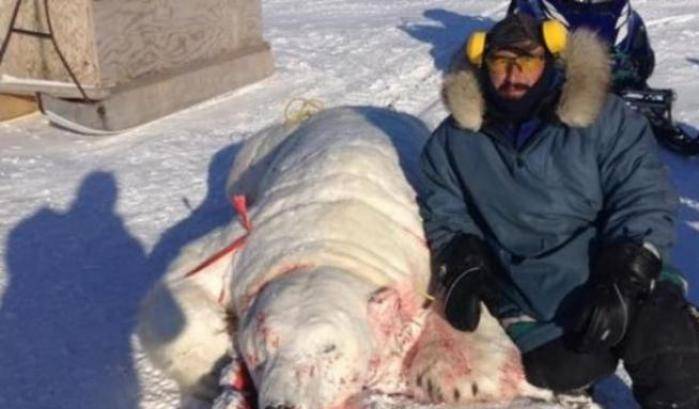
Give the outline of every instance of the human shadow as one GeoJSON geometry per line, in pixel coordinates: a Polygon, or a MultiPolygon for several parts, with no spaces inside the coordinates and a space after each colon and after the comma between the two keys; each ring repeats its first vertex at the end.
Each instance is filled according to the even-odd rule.
{"type": "Polygon", "coordinates": [[[418,138],[422,135],[426,137],[431,134],[426,124],[418,117],[402,112],[394,111],[390,109],[370,106],[357,106],[352,108],[357,111],[373,125],[380,129],[389,139],[396,150],[398,160],[401,168],[408,182],[416,192],[419,192],[421,184],[420,181],[419,160],[424,141],[409,141],[408,138],[418,138]]]}
{"type": "MultiPolygon", "coordinates": [[[[182,247],[229,221],[234,216],[225,199],[225,180],[239,146],[235,144],[218,151],[209,164],[207,197],[187,217],[164,232],[150,254],[146,255],[140,243],[130,235],[115,209],[118,198],[118,189],[114,176],[108,172],[95,171],[84,179],[70,208],[64,213],[45,207],[19,223],[8,235],[6,258],[8,282],[0,307],[0,407],[18,409],[135,409],[140,405],[140,386],[134,365],[131,337],[135,329],[138,309],[146,294],[163,275],[182,247]]],[[[186,197],[182,204],[191,207],[186,197]]]]}
{"type": "MultiPolygon", "coordinates": [[[[217,152],[211,160],[208,169],[207,184],[208,188],[206,196],[202,202],[185,218],[166,230],[161,236],[148,257],[149,268],[160,277],[166,273],[169,266],[184,246],[214,230],[231,222],[235,215],[232,207],[226,196],[225,186],[228,175],[241,144],[235,143],[224,148],[217,152]]],[[[192,207],[188,198],[182,197],[182,204],[190,208],[192,207]]]]}
{"type": "Polygon", "coordinates": [[[434,61],[434,67],[443,72],[447,71],[451,63],[453,56],[464,43],[471,33],[478,30],[486,30],[493,24],[493,20],[484,17],[463,15],[443,9],[428,9],[422,14],[432,22],[416,24],[404,24],[397,27],[418,40],[432,45],[430,53],[434,61]]]}
{"type": "MultiPolygon", "coordinates": [[[[231,222],[235,214],[231,205],[226,198],[225,186],[227,177],[240,146],[238,142],[220,150],[213,157],[208,168],[207,184],[208,188],[206,196],[199,206],[193,209],[188,216],[163,232],[148,257],[148,269],[154,272],[158,278],[163,278],[168,271],[171,264],[186,245],[231,222]]],[[[162,294],[170,304],[169,312],[179,315],[167,317],[169,324],[167,338],[174,338],[183,328],[185,323],[179,307],[166,290],[162,294]]],[[[182,197],[182,204],[189,208],[193,207],[187,197],[182,197]]]]}
{"type": "Polygon", "coordinates": [[[139,384],[132,361],[131,335],[138,303],[154,277],[145,267],[146,258],[141,244],[130,235],[115,208],[119,196],[115,177],[107,172],[97,171],[88,175],[81,183],[76,198],[66,212],[43,208],[21,222],[10,232],[6,246],[6,260],[8,283],[0,310],[0,407],[18,409],[78,409],[82,408],[129,409],[138,407],[139,384]]]}

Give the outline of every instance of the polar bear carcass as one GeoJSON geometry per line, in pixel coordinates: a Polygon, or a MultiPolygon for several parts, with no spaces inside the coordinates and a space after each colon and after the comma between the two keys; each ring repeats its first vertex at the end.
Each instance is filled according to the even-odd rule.
{"type": "Polygon", "coordinates": [[[544,397],[548,394],[526,383],[517,351],[493,318],[486,313],[475,333],[456,333],[425,305],[431,265],[416,201],[419,152],[429,134],[421,120],[383,108],[332,108],[316,115],[291,132],[271,132],[248,141],[238,155],[227,185],[230,196],[245,197],[249,206],[247,231],[237,222],[212,233],[185,249],[168,276],[184,273],[209,256],[242,236],[246,244],[241,250],[227,253],[194,276],[164,282],[149,295],[140,317],[139,336],[152,361],[176,379],[187,392],[211,395],[211,377],[225,353],[238,357],[248,369],[257,393],[259,408],[299,408],[318,409],[349,407],[363,390],[402,395],[424,402],[506,401],[522,395],[544,397]],[[236,324],[226,327],[225,312],[236,317],[236,324]],[[220,301],[223,282],[226,298],[220,301]]]}

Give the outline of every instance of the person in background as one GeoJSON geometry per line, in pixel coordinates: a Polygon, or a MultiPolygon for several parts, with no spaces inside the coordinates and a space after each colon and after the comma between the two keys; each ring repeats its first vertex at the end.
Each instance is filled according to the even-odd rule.
{"type": "Polygon", "coordinates": [[[647,81],[653,72],[655,64],[655,58],[642,17],[631,6],[629,0],[512,0],[507,14],[522,13],[530,15],[538,20],[555,19],[570,29],[585,28],[596,32],[601,39],[610,47],[613,62],[612,77],[612,90],[617,93],[628,89],[639,90],[648,88],[647,81]]]}

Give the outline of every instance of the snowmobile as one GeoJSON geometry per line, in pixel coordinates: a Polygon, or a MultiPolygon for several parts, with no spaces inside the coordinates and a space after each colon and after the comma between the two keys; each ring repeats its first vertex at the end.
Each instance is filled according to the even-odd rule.
{"type": "Polygon", "coordinates": [[[622,97],[631,108],[647,117],[659,142],[672,151],[686,155],[699,155],[699,131],[678,125],[672,118],[672,106],[677,94],[671,89],[655,89],[648,86],[647,81],[654,69],[655,59],[643,21],[638,13],[632,9],[628,0],[511,0],[508,13],[527,13],[539,19],[555,19],[570,28],[584,27],[592,29],[610,44],[613,61],[613,92],[622,97]]]}
{"type": "Polygon", "coordinates": [[[679,153],[691,156],[695,155],[699,155],[699,131],[694,130],[694,132],[675,123],[672,117],[672,104],[676,97],[674,90],[670,89],[655,89],[647,88],[641,90],[625,89],[619,93],[629,106],[646,116],[650,123],[657,139],[665,146],[669,149],[679,153]]]}

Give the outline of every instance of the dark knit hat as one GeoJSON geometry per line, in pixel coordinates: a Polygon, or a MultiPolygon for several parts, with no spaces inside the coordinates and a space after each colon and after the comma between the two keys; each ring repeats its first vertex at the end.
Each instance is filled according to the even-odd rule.
{"type": "Polygon", "coordinates": [[[486,53],[497,50],[506,49],[518,50],[526,52],[531,51],[539,46],[543,46],[543,41],[540,23],[528,14],[518,13],[508,15],[506,18],[495,24],[487,34],[486,47],[486,53]]]}

